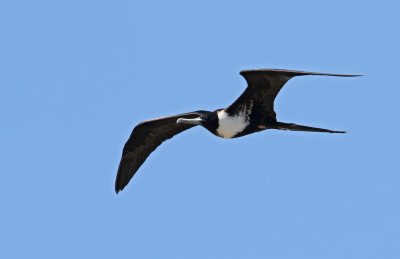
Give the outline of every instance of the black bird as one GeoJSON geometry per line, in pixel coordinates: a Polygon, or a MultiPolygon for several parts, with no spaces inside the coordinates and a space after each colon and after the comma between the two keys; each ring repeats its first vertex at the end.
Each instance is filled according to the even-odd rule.
{"type": "Polygon", "coordinates": [[[234,138],[261,131],[268,129],[334,133],[346,133],[343,131],[337,131],[300,125],[289,123],[278,122],[276,118],[276,114],[274,110],[274,100],[281,89],[288,80],[296,76],[312,75],[350,77],[358,76],[360,75],[337,74],[297,71],[293,70],[273,69],[261,69],[257,70],[245,70],[240,72],[247,82],[248,86],[242,94],[235,102],[225,109],[218,109],[212,112],[202,110],[145,121],[137,125],[133,130],[129,138],[124,147],[116,178],[115,189],[117,193],[122,190],[129,182],[133,176],[149,155],[164,141],[188,129],[198,125],[202,126],[215,135],[224,138],[234,138]]]}

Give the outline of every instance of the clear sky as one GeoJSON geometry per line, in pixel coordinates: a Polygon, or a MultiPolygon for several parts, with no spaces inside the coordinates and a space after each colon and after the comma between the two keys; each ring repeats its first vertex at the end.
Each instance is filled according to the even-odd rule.
{"type": "Polygon", "coordinates": [[[4,0],[0,3],[0,207],[0,258],[175,258],[364,258],[400,258],[400,237],[399,94],[400,45],[398,1],[70,1],[32,1],[4,0]],[[233,140],[218,139],[202,128],[192,129],[165,143],[151,155],[125,190],[117,196],[114,191],[114,181],[123,146],[134,126],[142,120],[201,109],[211,110],[228,106],[245,89],[246,84],[238,71],[252,68],[281,68],[324,72],[365,74],[360,78],[305,77],[292,79],[281,92],[276,101],[278,120],[349,132],[345,135],[273,131],[268,131],[233,140]]]}

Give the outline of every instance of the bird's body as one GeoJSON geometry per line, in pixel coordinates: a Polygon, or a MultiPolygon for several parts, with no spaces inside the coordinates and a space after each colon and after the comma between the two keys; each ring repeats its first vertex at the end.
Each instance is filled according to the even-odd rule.
{"type": "Polygon", "coordinates": [[[216,131],[217,135],[223,138],[232,138],[243,132],[250,125],[250,121],[251,107],[243,107],[243,109],[236,114],[231,115],[224,110],[217,111],[218,123],[218,127],[216,131]]]}
{"type": "Polygon", "coordinates": [[[195,126],[200,125],[215,135],[222,138],[234,138],[269,129],[334,133],[344,133],[344,131],[336,131],[325,129],[299,125],[291,123],[278,122],[276,118],[276,114],[274,110],[274,100],[280,90],[288,80],[295,76],[310,75],[339,76],[345,77],[358,76],[356,75],[351,75],[320,73],[289,70],[273,69],[263,69],[259,70],[249,70],[241,71],[241,75],[246,79],[248,86],[242,94],[235,102],[225,109],[218,109],[212,112],[203,110],[155,119],[143,122],[139,124],[134,128],[130,137],[124,147],[121,161],[118,169],[115,187],[116,193],[124,188],[149,155],[153,151],[164,141],[183,131],[195,126]]]}

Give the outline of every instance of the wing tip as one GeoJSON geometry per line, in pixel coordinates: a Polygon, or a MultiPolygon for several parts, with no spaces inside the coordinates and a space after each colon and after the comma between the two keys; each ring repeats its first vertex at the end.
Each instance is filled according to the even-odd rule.
{"type": "Polygon", "coordinates": [[[239,74],[243,76],[253,73],[253,74],[262,73],[274,73],[291,74],[292,76],[311,75],[331,76],[348,77],[354,77],[365,76],[361,74],[343,74],[327,73],[315,72],[311,72],[296,70],[280,69],[266,68],[264,69],[257,69],[241,70],[239,74]]]}
{"type": "Polygon", "coordinates": [[[123,157],[121,158],[120,164],[118,168],[116,177],[115,182],[115,190],[116,194],[117,194],[124,189],[131,179],[133,177],[134,173],[132,174],[129,173],[132,171],[131,164],[127,158],[123,157]]]}
{"type": "Polygon", "coordinates": [[[346,131],[332,131],[329,133],[336,133],[345,134],[348,132],[346,131]]]}
{"type": "Polygon", "coordinates": [[[120,180],[117,173],[117,177],[115,183],[115,193],[118,194],[120,194],[118,193],[124,189],[124,187],[120,184],[120,180]]]}

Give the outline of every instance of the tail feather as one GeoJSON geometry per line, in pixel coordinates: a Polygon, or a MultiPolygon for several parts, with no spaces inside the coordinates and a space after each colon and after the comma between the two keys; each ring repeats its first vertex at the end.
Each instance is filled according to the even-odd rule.
{"type": "Polygon", "coordinates": [[[336,131],[327,129],[312,127],[294,124],[292,123],[288,123],[276,122],[274,126],[275,129],[282,130],[297,131],[316,132],[335,133],[346,133],[346,131],[336,131]]]}

